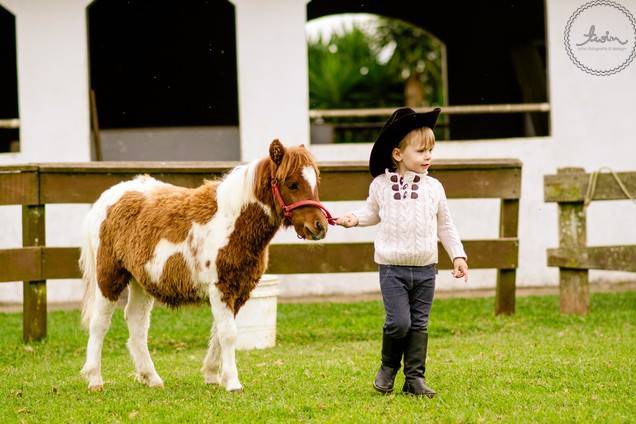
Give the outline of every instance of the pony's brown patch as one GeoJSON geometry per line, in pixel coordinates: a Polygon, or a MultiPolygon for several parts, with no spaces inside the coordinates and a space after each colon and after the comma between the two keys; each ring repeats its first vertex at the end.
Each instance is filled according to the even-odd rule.
{"type": "MultiPolygon", "coordinates": [[[[160,187],[147,194],[133,191],[127,192],[114,204],[110,207],[100,229],[100,243],[97,254],[97,281],[103,295],[110,300],[116,300],[126,286],[131,276],[142,285],[144,289],[166,304],[175,306],[200,300],[200,296],[195,296],[196,286],[192,280],[191,273],[181,255],[174,255],[167,260],[159,283],[150,281],[144,266],[152,257],[157,243],[162,239],[175,243],[183,242],[188,235],[193,223],[203,224],[209,221],[216,212],[217,207],[216,196],[217,182],[207,182],[199,188],[191,189],[173,186],[160,187]]],[[[196,245],[194,240],[190,239],[188,245],[190,252],[197,252],[200,246],[196,245]]]]}
{"type": "Polygon", "coordinates": [[[236,222],[234,230],[230,236],[228,244],[218,252],[216,263],[219,279],[217,286],[222,295],[222,299],[236,315],[242,306],[249,298],[251,292],[259,281],[267,266],[268,256],[267,247],[281,222],[273,222],[261,207],[256,204],[251,204],[244,208],[236,222]]]}
{"type": "Polygon", "coordinates": [[[202,300],[202,295],[200,291],[191,279],[191,272],[186,263],[182,254],[178,253],[168,258],[164,265],[162,274],[158,283],[148,284],[144,286],[147,291],[157,299],[169,306],[178,306],[182,304],[197,303],[202,300]]]}

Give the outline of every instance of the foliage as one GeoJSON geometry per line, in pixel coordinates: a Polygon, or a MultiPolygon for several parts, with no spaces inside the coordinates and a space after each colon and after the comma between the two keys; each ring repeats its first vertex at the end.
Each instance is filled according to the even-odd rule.
{"type": "MultiPolygon", "coordinates": [[[[335,32],[327,39],[320,37],[308,42],[309,97],[311,109],[348,109],[394,107],[405,105],[418,106],[426,104],[444,104],[444,88],[442,76],[442,44],[420,28],[399,20],[379,17],[366,26],[354,25],[350,29],[343,27],[341,31],[335,32]],[[412,104],[413,93],[417,104],[412,104]]],[[[335,138],[337,142],[368,142],[373,140],[385,117],[361,118],[330,118],[327,122],[335,127],[335,138]]]]}
{"type": "Polygon", "coordinates": [[[318,109],[361,108],[391,106],[402,103],[402,82],[399,76],[395,71],[380,64],[377,57],[378,52],[373,46],[369,35],[358,26],[354,26],[350,31],[332,34],[329,40],[325,40],[321,37],[308,43],[310,102],[310,108],[318,109]]]}
{"type": "Polygon", "coordinates": [[[378,22],[374,35],[374,41],[378,48],[384,48],[388,46],[395,46],[388,66],[394,69],[399,69],[403,78],[407,79],[413,78],[421,85],[424,92],[423,103],[431,105],[445,105],[442,62],[442,53],[443,47],[442,43],[423,29],[412,24],[396,19],[378,17],[378,22]]]}

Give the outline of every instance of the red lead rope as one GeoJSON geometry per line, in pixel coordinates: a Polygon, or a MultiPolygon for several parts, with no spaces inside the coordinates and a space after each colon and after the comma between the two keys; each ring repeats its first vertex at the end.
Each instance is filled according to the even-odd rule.
{"type": "Polygon", "coordinates": [[[319,208],[322,211],[330,225],[336,225],[336,219],[329,212],[324,205],[317,201],[311,200],[304,200],[293,203],[289,205],[286,205],[283,199],[278,186],[276,182],[272,182],[272,189],[274,196],[277,200],[283,211],[285,218],[292,218],[292,210],[305,206],[310,206],[319,208]]]}

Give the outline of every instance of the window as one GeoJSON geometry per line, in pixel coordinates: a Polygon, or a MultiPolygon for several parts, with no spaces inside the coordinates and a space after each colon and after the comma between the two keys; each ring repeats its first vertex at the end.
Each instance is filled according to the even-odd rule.
{"type": "MultiPolygon", "coordinates": [[[[417,6],[427,10],[416,10],[413,2],[406,1],[361,3],[352,1],[313,0],[308,5],[308,25],[312,142],[371,142],[379,124],[385,120],[393,108],[405,105],[426,108],[442,105],[444,112],[437,135],[441,140],[464,140],[542,136],[549,135],[549,107],[547,90],[544,3],[540,0],[523,1],[501,0],[490,2],[435,2],[417,6]],[[310,35],[316,25],[327,30],[322,40],[327,51],[338,57],[340,69],[352,62],[366,73],[357,79],[364,81],[346,93],[332,93],[332,105],[321,103],[318,92],[326,87],[311,72],[320,57],[310,35]],[[384,60],[395,63],[394,70],[385,65],[385,71],[394,75],[381,78],[371,72],[372,66],[359,66],[361,49],[337,49],[354,41],[364,45],[363,37],[354,34],[361,31],[379,62],[392,43],[394,56],[384,60]],[[394,26],[394,41],[377,46],[378,27],[394,26]],[[371,103],[358,88],[378,85],[382,87],[371,103]],[[396,53],[415,51],[409,43],[423,48],[419,58],[395,58],[396,53]],[[395,84],[396,75],[402,77],[402,85],[395,84]],[[367,131],[375,125],[375,131],[367,131]],[[332,20],[330,24],[320,22],[332,20]]],[[[342,85],[349,81],[341,77],[337,82],[342,85]]],[[[340,70],[338,75],[347,75],[340,70]]]]}
{"type": "Polygon", "coordinates": [[[5,152],[19,152],[19,142],[18,97],[16,52],[16,44],[15,17],[7,10],[0,6],[0,153],[5,152]]]}

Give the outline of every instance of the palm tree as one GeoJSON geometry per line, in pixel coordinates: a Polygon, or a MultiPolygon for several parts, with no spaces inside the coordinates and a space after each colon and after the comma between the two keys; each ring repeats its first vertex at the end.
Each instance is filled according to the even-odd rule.
{"type": "Polygon", "coordinates": [[[358,26],[354,26],[350,30],[332,34],[327,41],[321,37],[308,42],[309,70],[310,107],[315,109],[358,108],[392,106],[401,102],[401,82],[399,76],[396,72],[387,72],[388,67],[379,63],[378,54],[368,33],[358,26]]]}
{"type": "Polygon", "coordinates": [[[394,66],[401,70],[401,75],[404,80],[404,103],[411,107],[419,107],[428,104],[445,104],[444,62],[443,64],[444,45],[440,41],[423,29],[400,20],[382,17],[378,17],[373,40],[377,49],[393,48],[393,52],[387,64],[394,66]]]}

